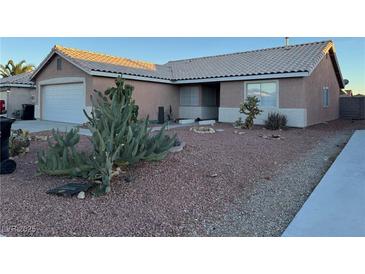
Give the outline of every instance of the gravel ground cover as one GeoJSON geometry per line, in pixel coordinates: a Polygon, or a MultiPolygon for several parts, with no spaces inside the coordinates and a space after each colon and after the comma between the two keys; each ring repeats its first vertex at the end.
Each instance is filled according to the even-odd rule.
{"type": "MultiPolygon", "coordinates": [[[[170,133],[176,133],[187,144],[182,152],[169,154],[165,160],[158,162],[140,163],[114,179],[111,193],[101,197],[94,197],[88,193],[85,199],[59,197],[46,194],[49,189],[70,182],[81,182],[83,180],[36,175],[36,152],[47,146],[47,141],[32,141],[29,153],[16,159],[18,166],[17,171],[10,175],[0,175],[0,233],[9,236],[280,236],[347,141],[354,129],[365,129],[365,121],[352,122],[340,120],[303,129],[291,129],[273,132],[258,126],[252,130],[237,130],[228,124],[218,124],[213,128],[225,130],[210,134],[200,134],[185,128],[173,129],[170,133]],[[272,134],[281,136],[273,139],[272,134]]],[[[90,145],[87,137],[83,137],[79,146],[83,149],[88,149],[90,145]]]]}

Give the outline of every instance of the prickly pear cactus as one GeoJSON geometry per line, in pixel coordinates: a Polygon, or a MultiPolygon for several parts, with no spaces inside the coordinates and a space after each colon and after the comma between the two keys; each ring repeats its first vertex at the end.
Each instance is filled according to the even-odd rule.
{"type": "Polygon", "coordinates": [[[38,170],[42,173],[50,175],[58,175],[89,178],[89,173],[92,169],[91,161],[89,157],[86,153],[79,152],[75,149],[80,139],[80,136],[77,129],[72,129],[66,133],[61,133],[58,131],[53,130],[53,137],[48,142],[48,150],[38,152],[38,170]]]}
{"type": "Polygon", "coordinates": [[[61,134],[58,132],[53,132],[53,141],[50,141],[48,150],[39,153],[39,160],[38,167],[40,172],[52,175],[60,175],[79,176],[91,179],[97,179],[102,181],[98,190],[99,193],[108,193],[111,189],[111,181],[114,174],[113,170],[119,166],[131,165],[142,160],[151,161],[163,159],[175,142],[176,136],[169,137],[165,132],[165,126],[155,135],[151,135],[148,119],[142,120],[137,120],[138,108],[132,99],[132,95],[133,87],[125,84],[121,78],[116,79],[116,86],[107,90],[103,93],[96,91],[96,98],[92,98],[93,106],[90,116],[84,111],[88,121],[86,125],[92,133],[90,140],[93,148],[92,153],[88,154],[76,151],[76,146],[80,139],[78,131],[74,129],[65,134],[61,134]]]}

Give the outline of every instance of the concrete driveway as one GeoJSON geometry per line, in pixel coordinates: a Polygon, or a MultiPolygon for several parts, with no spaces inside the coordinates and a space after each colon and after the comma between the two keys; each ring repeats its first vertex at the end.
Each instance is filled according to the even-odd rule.
{"type": "MultiPolygon", "coordinates": [[[[48,121],[40,120],[18,120],[13,123],[12,128],[13,129],[24,129],[32,133],[37,132],[46,131],[54,129],[58,129],[60,131],[65,131],[78,126],[78,124],[65,123],[61,122],[48,121]]],[[[90,136],[91,134],[89,130],[87,129],[80,129],[80,134],[90,136]]]]}
{"type": "Polygon", "coordinates": [[[357,236],[365,237],[365,150],[365,130],[357,130],[353,135],[345,147],[317,186],[284,233],[283,236],[323,236],[339,236],[341,237],[348,236],[352,237],[357,236]]]}

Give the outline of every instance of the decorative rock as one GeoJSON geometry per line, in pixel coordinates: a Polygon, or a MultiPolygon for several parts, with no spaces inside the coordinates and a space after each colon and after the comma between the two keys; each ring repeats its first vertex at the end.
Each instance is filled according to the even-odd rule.
{"type": "Polygon", "coordinates": [[[119,167],[118,167],[112,172],[112,176],[118,176],[121,172],[121,168],[119,167]]]}
{"type": "Polygon", "coordinates": [[[213,173],[208,176],[214,178],[218,176],[218,174],[217,173],[213,173]]]}
{"type": "Polygon", "coordinates": [[[193,130],[193,131],[197,133],[203,134],[208,133],[212,134],[216,132],[215,131],[213,128],[207,127],[195,127],[191,129],[193,130]]]}
{"type": "Polygon", "coordinates": [[[177,138],[174,143],[173,145],[176,147],[181,145],[181,140],[180,140],[177,138]]]}
{"type": "Polygon", "coordinates": [[[86,192],[82,191],[78,193],[77,198],[80,199],[84,199],[85,197],[85,193],[86,192]]]}
{"type": "Polygon", "coordinates": [[[178,152],[182,151],[186,144],[186,143],[182,141],[179,146],[174,146],[170,148],[169,152],[175,153],[178,152]]]}

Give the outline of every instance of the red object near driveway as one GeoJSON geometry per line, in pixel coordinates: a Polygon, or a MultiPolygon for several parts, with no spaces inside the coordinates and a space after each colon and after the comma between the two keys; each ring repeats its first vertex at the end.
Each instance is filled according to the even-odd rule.
{"type": "Polygon", "coordinates": [[[5,100],[0,100],[0,114],[2,114],[6,113],[5,102],[5,100]]]}

